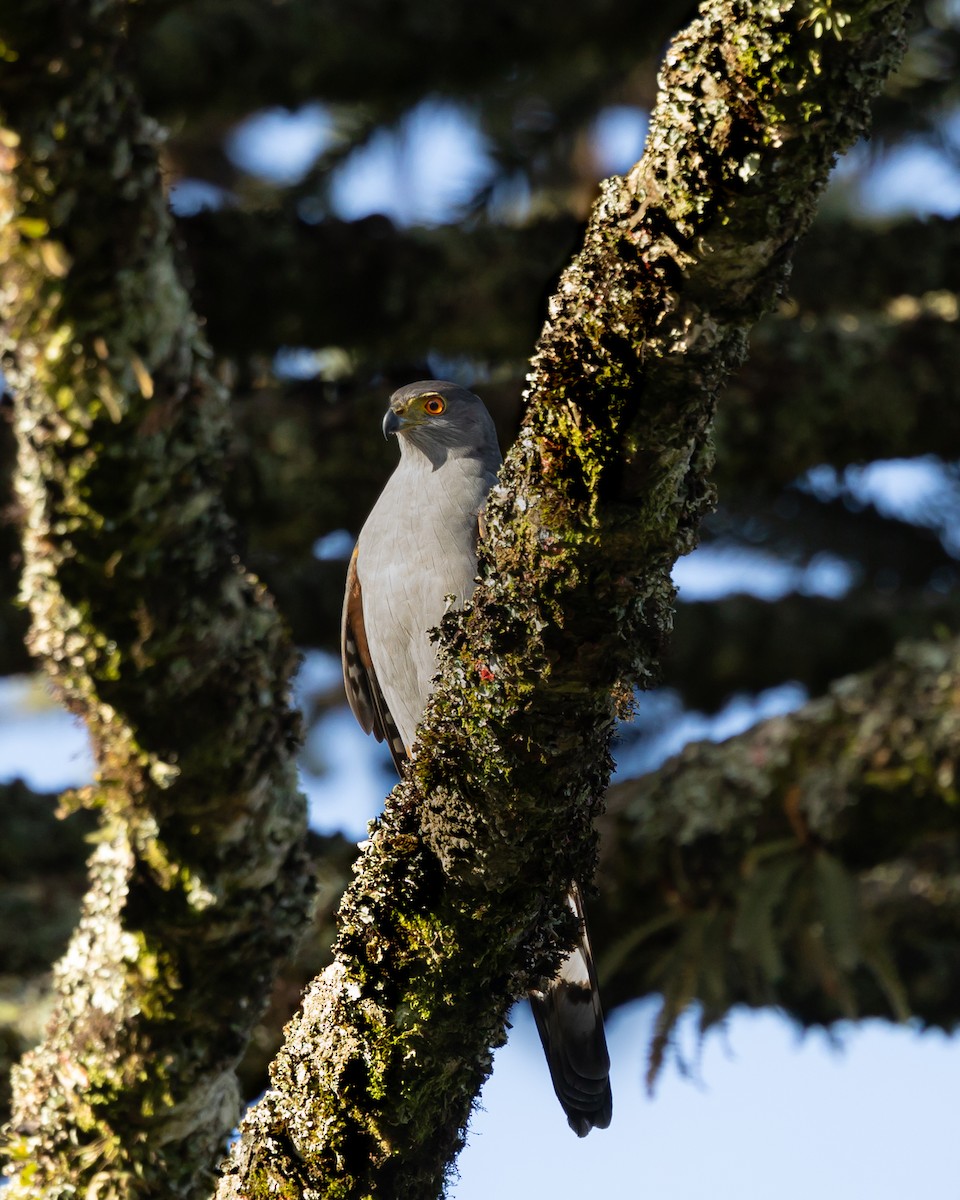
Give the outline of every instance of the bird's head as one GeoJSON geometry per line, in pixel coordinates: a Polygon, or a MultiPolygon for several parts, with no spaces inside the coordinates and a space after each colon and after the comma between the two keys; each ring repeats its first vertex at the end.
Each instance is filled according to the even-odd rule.
{"type": "Polygon", "coordinates": [[[448,381],[424,380],[407,385],[394,392],[382,425],[384,436],[398,435],[402,450],[405,443],[415,446],[433,460],[439,455],[452,454],[499,458],[499,448],[492,418],[480,398],[463,387],[448,381]]]}

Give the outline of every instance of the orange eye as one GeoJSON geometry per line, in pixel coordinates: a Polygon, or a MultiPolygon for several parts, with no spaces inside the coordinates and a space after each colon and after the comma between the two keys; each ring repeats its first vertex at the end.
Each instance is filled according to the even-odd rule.
{"type": "Polygon", "coordinates": [[[445,409],[445,402],[439,395],[432,395],[424,402],[424,410],[431,415],[440,415],[445,409]]]}

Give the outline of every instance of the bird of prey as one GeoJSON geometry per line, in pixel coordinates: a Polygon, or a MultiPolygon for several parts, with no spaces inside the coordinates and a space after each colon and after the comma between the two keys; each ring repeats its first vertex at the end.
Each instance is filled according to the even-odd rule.
{"type": "MultiPolygon", "coordinates": [[[[480,515],[502,462],[494,424],[483,402],[473,393],[448,381],[426,380],[404,386],[392,394],[382,427],[385,436],[397,435],[401,458],[363,527],[349,565],[342,619],[342,661],[346,694],[352,710],[363,729],[388,745],[399,772],[408,756],[437,671],[436,651],[428,632],[438,626],[451,601],[456,609],[469,603],[475,586],[480,515]]],[[[612,1114],[608,1056],[596,980],[579,891],[572,883],[568,902],[580,922],[581,938],[563,963],[556,977],[530,997],[554,1086],[571,1128],[582,1138],[594,1127],[607,1128],[612,1114]]]]}

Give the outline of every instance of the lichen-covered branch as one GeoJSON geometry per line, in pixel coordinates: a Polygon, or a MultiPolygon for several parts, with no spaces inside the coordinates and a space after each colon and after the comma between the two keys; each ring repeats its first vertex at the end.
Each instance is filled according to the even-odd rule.
{"type": "Polygon", "coordinates": [[[665,997],[652,1063],[658,1063],[676,1015],[693,999],[702,1002],[704,1024],[715,1022],[734,1004],[779,1005],[804,1024],[827,1023],[851,1016],[914,1017],[949,1030],[960,1024],[956,999],[960,985],[960,779],[960,641],[904,643],[880,668],[836,682],[827,696],[721,744],[695,743],[652,775],[613,786],[602,826],[602,877],[597,927],[601,934],[600,971],[612,1002],[657,991],[665,997]]]}
{"type": "Polygon", "coordinates": [[[310,990],[273,1069],[273,1088],[246,1119],[219,1196],[428,1197],[439,1192],[513,997],[554,965],[570,930],[562,899],[571,875],[590,873],[594,855],[593,820],[608,777],[610,737],[624,682],[648,681],[671,616],[670,564],[692,541],[708,500],[709,429],[717,388],[742,355],[747,328],[774,298],[793,244],[806,225],[835,154],[864,128],[870,98],[896,57],[903,6],[881,2],[856,3],[828,36],[807,5],[706,2],[697,19],[676,39],[666,58],[645,158],[627,178],[608,182],[590,222],[582,252],[562,277],[533,363],[524,425],[489,503],[480,584],[469,615],[444,621],[441,683],[429,709],[411,771],[392,795],[344,900],[336,961],[310,990]]]}
{"type": "Polygon", "coordinates": [[[235,1064],[306,909],[303,802],[296,792],[293,758],[298,732],[286,696],[294,654],[263,586],[242,569],[221,497],[227,411],[178,273],[157,163],[157,132],[143,116],[124,69],[125,4],[118,0],[27,0],[2,7],[2,320],[3,366],[15,403],[24,564],[22,594],[31,614],[29,642],[71,709],[87,721],[96,755],[96,782],[74,798],[102,814],[81,921],[56,972],[57,1003],[46,1038],[14,1074],[13,1117],[5,1144],[10,1197],[204,1195],[238,1109],[235,1064]]]}
{"type": "MultiPolygon", "coordinates": [[[[960,641],[905,642],[883,666],[842,680],[825,697],[724,742],[693,744],[654,774],[613,784],[600,823],[600,867],[590,920],[608,1009],[648,994],[666,994],[657,1059],[665,1047],[672,1019],[690,998],[702,1000],[705,1025],[717,1020],[734,1004],[777,1005],[805,1025],[853,1017],[914,1018],[949,1030],[960,1024],[960,810],[957,805],[956,763],[960,761],[960,641]]],[[[47,940],[61,936],[61,911],[81,863],[79,831],[54,820],[50,799],[13,784],[3,791],[1,852],[10,847],[0,902],[3,961],[18,966],[26,959],[36,972],[3,991],[0,1049],[37,1037],[37,968],[45,966],[34,920],[29,948],[16,935],[41,871],[59,904],[48,902],[47,940]]],[[[276,986],[273,1003],[242,1066],[246,1095],[257,1094],[266,1058],[330,945],[334,912],[356,850],[342,839],[310,837],[310,853],[323,879],[308,937],[276,986]]]]}
{"type": "Polygon", "coordinates": [[[830,1024],[853,1017],[914,1018],[949,1031],[960,1026],[960,813],[957,770],[960,754],[960,640],[903,642],[883,665],[837,682],[824,697],[724,742],[692,744],[657,772],[611,786],[600,822],[600,865],[590,919],[607,1009],[645,996],[662,994],[666,1001],[651,1061],[658,1065],[676,1015],[691,1000],[701,1001],[703,1025],[714,1023],[736,1004],[778,1007],[802,1024],[830,1024]]]}
{"type": "MultiPolygon", "coordinates": [[[[955,764],[960,760],[960,642],[903,643],[888,664],[838,683],[828,696],[720,744],[696,743],[651,776],[618,782],[609,790],[602,820],[598,893],[592,907],[592,930],[608,1008],[647,995],[667,997],[652,1061],[656,1066],[667,1044],[671,1022],[690,999],[701,1000],[704,1026],[719,1020],[734,1004],[776,1005],[802,1024],[829,1023],[852,1017],[913,1018],[951,1031],[960,1023],[960,956],[960,815],[955,764]]],[[[327,946],[335,905],[354,849],[342,840],[313,838],[310,848],[326,879],[307,941],[275,991],[274,1005],[258,1032],[258,1047],[244,1059],[250,1095],[259,1089],[258,1072],[327,946]]],[[[65,868],[79,868],[75,835],[55,824],[46,801],[15,785],[3,795],[12,817],[4,829],[11,846],[23,830],[31,854],[50,871],[60,892],[65,868]]],[[[29,981],[2,992],[3,1007],[21,1014],[0,1026],[0,1046],[37,1035],[37,983],[29,981]]],[[[18,892],[14,885],[0,893],[0,907],[12,914],[18,892]]]]}
{"type": "MultiPolygon", "coordinates": [[[[95,814],[84,810],[65,814],[57,806],[57,796],[34,792],[19,780],[0,785],[0,986],[0,1124],[9,1120],[9,1071],[26,1050],[40,1042],[54,1002],[51,966],[62,953],[80,916],[87,876],[85,862],[96,823],[95,814]]],[[[293,956],[274,983],[269,1006],[256,1026],[237,1070],[242,1096],[249,1099],[263,1091],[267,1065],[281,1042],[283,1026],[296,1008],[302,989],[329,960],[337,905],[349,878],[357,846],[338,835],[325,836],[310,831],[305,844],[315,882],[311,918],[293,956]]]]}

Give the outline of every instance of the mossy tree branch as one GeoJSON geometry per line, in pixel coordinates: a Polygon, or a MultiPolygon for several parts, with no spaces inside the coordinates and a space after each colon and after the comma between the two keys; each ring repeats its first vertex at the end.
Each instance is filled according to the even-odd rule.
{"type": "Polygon", "coordinates": [[[612,785],[600,823],[600,868],[590,917],[606,1008],[659,993],[665,1002],[651,1061],[656,1066],[668,1044],[673,1020],[690,1000],[700,1001],[704,1027],[721,1019],[735,1005],[776,1006],[802,1025],[829,1025],[854,1018],[913,1019],[950,1031],[960,1026],[960,955],[960,816],[957,765],[960,760],[960,640],[902,643],[882,665],[835,683],[828,695],[727,741],[694,743],[658,771],[612,785]]]}
{"type": "MultiPolygon", "coordinates": [[[[34,792],[20,780],[0,785],[0,1051],[0,1124],[10,1116],[9,1076],[12,1067],[27,1050],[41,1041],[54,999],[50,967],[64,950],[80,915],[87,878],[86,859],[97,822],[94,814],[85,810],[66,814],[57,805],[57,796],[34,792]]],[[[282,1038],[282,1028],[296,1007],[302,989],[329,960],[337,905],[351,874],[357,846],[339,835],[322,835],[310,831],[305,845],[316,884],[311,919],[293,957],[275,982],[268,1009],[253,1030],[253,1036],[237,1069],[242,1097],[249,1099],[262,1092],[268,1064],[282,1038]]]]}
{"type": "Polygon", "coordinates": [[[29,642],[71,709],[87,721],[96,754],[96,782],[75,799],[101,811],[101,829],[80,924],[56,973],[57,1004],[46,1039],[14,1073],[14,1113],[6,1144],[10,1197],[84,1195],[205,1195],[238,1107],[235,1065],[303,915],[308,891],[301,847],[306,817],[293,772],[298,730],[286,696],[294,655],[268,595],[240,564],[220,493],[227,434],[225,398],[207,369],[209,357],[178,276],[157,161],[157,131],[143,116],[123,65],[126,4],[116,0],[28,0],[2,9],[0,35],[4,47],[2,221],[4,370],[14,396],[19,458],[16,485],[23,514],[23,596],[32,614],[29,642]]]}
{"type": "Polygon", "coordinates": [[[602,824],[602,875],[618,884],[601,892],[599,930],[621,930],[602,946],[600,965],[606,992],[613,1001],[661,991],[665,999],[652,1061],[658,1063],[676,1017],[691,1000],[701,1001],[704,1025],[717,1021],[735,1004],[778,1005],[805,1025],[858,1016],[916,1017],[951,1031],[960,1023],[956,1000],[960,983],[960,777],[960,641],[903,643],[891,659],[869,672],[836,682],[829,695],[721,744],[697,742],[650,776],[614,785],[602,824]]]}
{"type": "Polygon", "coordinates": [[[757,5],[710,0],[668,51],[646,156],[628,177],[607,183],[589,225],[583,250],[561,279],[533,364],[524,424],[488,506],[480,585],[470,614],[443,623],[441,683],[430,705],[411,771],[390,798],[342,906],[336,961],[311,988],[273,1069],[273,1088],[247,1117],[219,1196],[427,1197],[439,1192],[513,998],[553,966],[570,932],[562,898],[572,875],[589,875],[595,852],[592,824],[609,772],[609,742],[623,682],[649,681],[671,614],[670,564],[695,541],[698,519],[708,504],[709,429],[717,388],[743,354],[747,328],[773,300],[792,246],[803,231],[836,153],[864,128],[869,100],[897,56],[902,5],[857,3],[835,38],[800,4],[757,5]]]}

